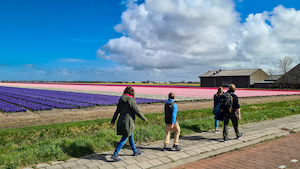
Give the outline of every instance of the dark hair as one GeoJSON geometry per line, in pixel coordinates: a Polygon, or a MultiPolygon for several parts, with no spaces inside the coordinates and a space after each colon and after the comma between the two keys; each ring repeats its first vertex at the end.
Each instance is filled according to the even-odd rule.
{"type": "Polygon", "coordinates": [[[134,90],[131,86],[127,86],[124,91],[124,94],[129,94],[133,96],[134,96],[134,90]]]}
{"type": "Polygon", "coordinates": [[[168,94],[169,99],[174,99],[175,98],[175,94],[173,93],[169,93],[169,96],[168,94]]]}

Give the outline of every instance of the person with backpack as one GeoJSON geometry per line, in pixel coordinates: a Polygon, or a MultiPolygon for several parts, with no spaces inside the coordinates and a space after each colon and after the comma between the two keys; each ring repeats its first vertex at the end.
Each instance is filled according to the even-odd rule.
{"type": "MultiPolygon", "coordinates": [[[[223,87],[220,86],[218,89],[217,95],[216,93],[214,96],[214,109],[219,109],[214,111],[218,111],[217,113],[219,114],[215,114],[215,133],[220,133],[219,129],[218,128],[219,124],[219,120],[218,117],[220,114],[219,110],[220,108],[221,101],[221,97],[223,93],[223,87]]],[[[223,121],[223,116],[222,119],[219,119],[223,121]]]]}
{"type": "MultiPolygon", "coordinates": [[[[214,105],[213,114],[215,115],[214,120],[215,118],[215,131],[213,132],[218,133],[220,133],[219,128],[218,130],[219,125],[219,121],[224,121],[224,114],[225,113],[221,112],[221,105],[222,97],[224,93],[223,91],[223,87],[219,86],[217,94],[214,95],[214,105]]],[[[228,132],[229,131],[232,129],[228,128],[228,132]]]]}
{"type": "Polygon", "coordinates": [[[168,98],[169,98],[165,104],[165,137],[163,151],[167,150],[172,151],[179,151],[181,150],[178,145],[178,143],[180,132],[180,128],[179,124],[177,120],[177,105],[175,102],[175,94],[173,93],[169,93],[168,98]],[[170,141],[170,137],[171,131],[174,131],[174,144],[172,148],[169,148],[168,146],[170,141]]]}
{"type": "Polygon", "coordinates": [[[131,86],[127,86],[124,91],[124,93],[119,100],[118,105],[117,103],[117,108],[111,121],[111,125],[114,126],[116,120],[119,115],[119,118],[117,124],[117,135],[122,135],[122,137],[120,141],[117,145],[115,150],[111,158],[115,161],[121,161],[121,160],[118,156],[119,151],[122,149],[128,139],[132,150],[133,150],[133,156],[141,155],[142,151],[136,149],[134,142],[134,135],[135,121],[135,117],[136,115],[144,121],[148,121],[147,120],[144,115],[140,112],[137,106],[134,96],[134,90],[131,86]]]}
{"type": "Polygon", "coordinates": [[[239,133],[238,125],[238,121],[241,120],[241,115],[240,106],[238,101],[238,97],[234,94],[236,87],[234,84],[231,84],[227,87],[229,88],[227,92],[223,94],[221,101],[221,111],[225,112],[224,113],[224,123],[223,136],[224,142],[227,142],[229,140],[228,137],[228,126],[229,120],[231,120],[236,134],[236,139],[240,139],[243,135],[242,133],[239,133]]]}

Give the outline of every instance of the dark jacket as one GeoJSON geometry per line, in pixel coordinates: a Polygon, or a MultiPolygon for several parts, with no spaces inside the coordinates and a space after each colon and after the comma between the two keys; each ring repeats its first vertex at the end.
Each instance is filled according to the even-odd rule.
{"type": "MultiPolygon", "coordinates": [[[[224,112],[219,111],[219,112],[217,115],[216,113],[214,119],[222,121],[224,120],[224,112]]],[[[221,97],[222,95],[219,97],[218,98],[216,93],[214,96],[214,108],[219,104],[221,103],[221,97]]]]}
{"type": "Polygon", "coordinates": [[[221,104],[221,96],[219,97],[218,98],[216,93],[214,96],[214,107],[216,107],[220,102],[221,104]]]}
{"type": "Polygon", "coordinates": [[[135,126],[135,115],[136,115],[140,118],[145,121],[146,119],[144,115],[140,112],[138,108],[134,97],[127,94],[123,94],[119,100],[116,111],[112,119],[111,123],[115,123],[116,120],[119,114],[120,114],[117,124],[117,135],[129,136],[133,134],[135,126]]]}

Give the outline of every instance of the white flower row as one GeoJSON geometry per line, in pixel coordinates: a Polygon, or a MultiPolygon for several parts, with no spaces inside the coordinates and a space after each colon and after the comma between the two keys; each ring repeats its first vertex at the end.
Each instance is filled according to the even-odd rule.
{"type": "MultiPolygon", "coordinates": [[[[98,94],[109,95],[120,96],[124,93],[120,92],[113,92],[101,91],[83,90],[66,89],[52,88],[34,87],[27,87],[23,86],[21,88],[41,89],[47,90],[64,91],[70,92],[85,93],[98,94]]],[[[136,93],[135,97],[140,98],[156,99],[163,100],[167,100],[168,98],[168,96],[164,95],[144,94],[136,93]]],[[[193,101],[202,100],[201,98],[193,97],[180,96],[176,96],[176,100],[179,101],[193,101]]],[[[9,86],[12,87],[18,87],[16,86],[9,86]]]]}

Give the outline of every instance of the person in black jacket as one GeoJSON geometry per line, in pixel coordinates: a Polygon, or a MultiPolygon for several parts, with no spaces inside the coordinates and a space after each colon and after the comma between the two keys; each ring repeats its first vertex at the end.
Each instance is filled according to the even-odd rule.
{"type": "MultiPolygon", "coordinates": [[[[220,86],[218,89],[217,95],[216,93],[214,96],[214,107],[216,107],[219,103],[220,105],[221,99],[221,97],[223,93],[223,87],[220,86]]],[[[218,130],[219,123],[219,119],[218,121],[217,117],[215,117],[215,133],[220,133],[219,128],[218,130]]]]}
{"type": "Polygon", "coordinates": [[[236,134],[236,138],[239,139],[244,135],[241,133],[239,133],[238,125],[238,121],[241,120],[241,115],[240,106],[238,101],[238,97],[234,94],[236,87],[234,84],[231,84],[227,87],[229,88],[227,92],[227,93],[231,93],[231,95],[233,99],[232,110],[229,112],[224,112],[224,123],[223,136],[224,142],[227,142],[229,140],[228,137],[228,126],[229,120],[231,120],[236,134]]]}

